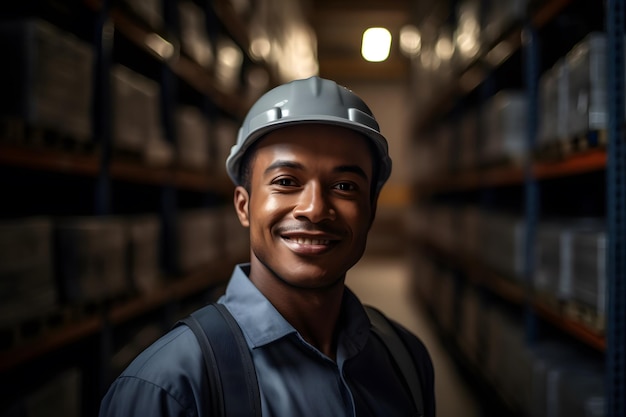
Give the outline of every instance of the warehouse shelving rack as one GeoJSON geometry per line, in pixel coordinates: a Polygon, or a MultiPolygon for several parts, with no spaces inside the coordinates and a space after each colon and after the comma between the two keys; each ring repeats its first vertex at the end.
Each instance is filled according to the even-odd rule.
{"type": "MultiPolygon", "coordinates": [[[[193,208],[209,208],[219,206],[230,199],[232,185],[220,167],[206,171],[194,171],[174,166],[157,168],[144,165],[135,160],[119,157],[112,149],[110,71],[114,58],[113,36],[120,37],[135,50],[148,57],[148,70],[163,88],[162,115],[166,139],[176,144],[176,133],[173,127],[173,105],[180,99],[180,83],[188,85],[199,99],[197,105],[209,120],[224,118],[240,122],[251,103],[240,94],[223,90],[212,73],[189,57],[178,53],[174,59],[164,59],[154,54],[145,42],[147,36],[155,34],[177,45],[175,19],[176,0],[163,0],[164,28],[155,28],[131,15],[117,2],[106,0],[68,0],[64,2],[29,1],[0,6],[0,17],[43,15],[63,24],[67,23],[92,45],[95,54],[93,128],[93,140],[87,145],[70,142],[52,132],[52,146],[43,145],[40,137],[32,141],[30,135],[50,132],[30,132],[28,125],[4,126],[0,132],[0,171],[5,185],[27,178],[26,185],[43,181],[50,187],[41,198],[36,198],[37,207],[18,202],[29,190],[5,187],[6,204],[2,210],[3,217],[22,215],[67,215],[107,216],[119,214],[121,202],[117,200],[116,188],[130,188],[134,202],[143,209],[158,210],[165,235],[162,239],[163,271],[168,279],[162,286],[142,295],[132,294],[99,304],[64,308],[39,320],[16,324],[17,339],[11,334],[0,350],[0,374],[3,390],[0,400],[0,413],[11,412],[6,407],[46,383],[67,368],[76,367],[82,371],[81,415],[96,415],[100,400],[114,375],[110,365],[116,348],[143,326],[156,322],[165,330],[189,308],[215,298],[223,288],[235,264],[247,258],[246,252],[221,260],[220,265],[206,265],[195,270],[182,272],[174,255],[176,242],[175,225],[177,212],[182,205],[193,208]],[[82,199],[81,206],[56,205],[54,193],[63,191],[63,181],[77,182],[82,199]]],[[[275,84],[274,73],[264,63],[254,61],[248,54],[249,40],[245,24],[235,12],[229,0],[215,0],[210,2],[200,2],[213,35],[224,35],[233,40],[244,52],[244,66],[261,66],[269,73],[270,86],[275,84]]]]}
{"type": "Polygon", "coordinates": [[[609,0],[607,4],[607,22],[609,61],[607,66],[609,71],[608,78],[609,100],[609,152],[607,180],[608,188],[609,259],[608,264],[608,307],[607,356],[608,416],[615,417],[626,414],[626,204],[626,133],[623,116],[626,108],[624,96],[625,84],[624,73],[626,69],[626,58],[624,54],[624,36],[626,32],[626,6],[624,0],[609,0]]]}
{"type": "MultiPolygon", "coordinates": [[[[432,236],[414,235],[415,250],[433,262],[446,265],[453,270],[459,271],[467,284],[486,291],[505,303],[525,311],[525,332],[527,344],[533,345],[542,337],[538,329],[546,323],[568,335],[569,340],[586,346],[605,359],[606,415],[612,417],[626,416],[626,199],[624,105],[625,67],[624,44],[626,11],[624,0],[609,0],[604,3],[603,17],[607,38],[609,121],[607,132],[592,132],[594,147],[576,152],[560,152],[558,159],[534,153],[538,127],[538,84],[543,59],[555,59],[546,55],[540,31],[571,7],[583,4],[600,8],[598,3],[572,0],[544,0],[524,22],[518,22],[458,73],[446,92],[420,112],[413,127],[418,136],[456,116],[469,95],[487,97],[494,93],[493,72],[498,70],[503,63],[485,71],[486,56],[501,42],[507,43],[521,58],[524,89],[528,96],[529,116],[526,127],[527,153],[529,157],[519,166],[498,166],[453,173],[434,179],[426,179],[414,184],[415,204],[441,200],[453,203],[470,194],[479,199],[499,188],[515,188],[520,195],[518,208],[525,218],[525,245],[522,283],[513,282],[470,256],[442,246],[432,236]],[[571,318],[532,293],[529,285],[535,262],[533,249],[537,223],[542,214],[542,187],[545,182],[566,180],[582,176],[591,176],[605,180],[598,188],[605,189],[604,214],[607,222],[608,244],[607,304],[606,331],[602,334],[571,318]]],[[[481,387],[490,383],[465,355],[454,340],[450,340],[444,332],[443,336],[460,363],[474,372],[481,387]]],[[[488,392],[498,394],[496,387],[487,386],[488,392]]],[[[509,409],[511,413],[520,411],[509,409]]]]}

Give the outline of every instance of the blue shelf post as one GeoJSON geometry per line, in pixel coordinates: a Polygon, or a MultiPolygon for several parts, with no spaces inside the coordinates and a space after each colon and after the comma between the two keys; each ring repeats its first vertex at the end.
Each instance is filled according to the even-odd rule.
{"type": "MultiPolygon", "coordinates": [[[[181,274],[178,254],[178,228],[177,223],[179,202],[178,197],[178,190],[174,184],[164,184],[161,188],[161,208],[160,212],[162,225],[161,250],[162,267],[166,274],[176,276],[181,274]]],[[[175,117],[178,98],[178,79],[166,62],[161,62],[160,91],[160,118],[166,139],[175,149],[177,142],[177,135],[175,117]]],[[[173,0],[162,0],[162,7],[165,24],[168,33],[180,34],[177,10],[177,2],[173,0]]]]}
{"type": "Polygon", "coordinates": [[[607,417],[626,417],[626,158],[626,141],[624,125],[625,113],[625,82],[624,78],[625,66],[624,38],[625,34],[625,0],[608,0],[606,4],[607,46],[607,53],[609,114],[607,176],[608,253],[607,296],[606,371],[607,399],[607,417]]]}
{"type": "Polygon", "coordinates": [[[531,344],[537,340],[537,317],[530,302],[533,276],[535,269],[535,261],[536,229],[539,216],[539,186],[532,172],[533,160],[533,153],[535,148],[538,128],[539,107],[538,88],[540,62],[539,53],[539,40],[537,31],[530,21],[525,23],[522,35],[524,59],[524,74],[525,90],[527,97],[527,120],[526,143],[524,169],[524,211],[526,222],[524,242],[524,261],[523,276],[526,287],[527,299],[525,315],[526,339],[531,344]]]}
{"type": "MultiPolygon", "coordinates": [[[[94,29],[95,49],[96,60],[94,67],[94,100],[92,121],[94,139],[100,148],[99,171],[95,187],[95,214],[99,216],[110,215],[112,202],[110,168],[113,136],[112,131],[112,109],[110,73],[112,63],[114,27],[110,17],[111,0],[104,0],[98,13],[94,29]]],[[[111,377],[111,359],[113,355],[113,330],[107,315],[102,313],[103,326],[97,337],[97,360],[96,365],[88,366],[85,372],[90,376],[82,387],[83,415],[97,415],[101,399],[107,390],[111,377]]]]}
{"type": "Polygon", "coordinates": [[[110,166],[112,142],[111,113],[110,70],[111,66],[113,42],[113,25],[109,18],[110,0],[104,0],[98,14],[94,32],[95,46],[94,81],[93,85],[94,93],[92,116],[92,122],[93,140],[100,146],[100,165],[95,188],[94,205],[96,215],[109,215],[111,208],[111,193],[110,166]]]}

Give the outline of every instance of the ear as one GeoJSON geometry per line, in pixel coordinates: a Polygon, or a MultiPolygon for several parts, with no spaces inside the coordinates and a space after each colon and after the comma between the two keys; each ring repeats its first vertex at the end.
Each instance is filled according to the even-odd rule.
{"type": "Polygon", "coordinates": [[[234,191],[234,207],[240,222],[242,226],[246,227],[250,227],[249,216],[249,196],[248,192],[245,188],[241,186],[237,186],[234,191]]]}

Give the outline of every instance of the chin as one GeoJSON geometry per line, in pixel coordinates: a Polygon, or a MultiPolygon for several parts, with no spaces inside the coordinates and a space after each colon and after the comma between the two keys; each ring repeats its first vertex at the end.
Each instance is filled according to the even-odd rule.
{"type": "Polygon", "coordinates": [[[277,278],[286,284],[293,287],[305,289],[322,289],[332,287],[344,281],[346,271],[343,269],[331,269],[312,263],[299,261],[301,262],[282,264],[275,269],[269,268],[277,278]]]}

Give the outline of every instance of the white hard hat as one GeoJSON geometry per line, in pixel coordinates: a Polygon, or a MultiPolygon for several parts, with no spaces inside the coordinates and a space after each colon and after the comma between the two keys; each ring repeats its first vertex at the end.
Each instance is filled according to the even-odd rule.
{"type": "Polygon", "coordinates": [[[351,129],[361,133],[372,141],[377,152],[378,174],[376,181],[376,192],[379,192],[391,173],[392,162],[388,154],[388,145],[386,139],[381,135],[379,126],[371,111],[364,101],[351,91],[329,80],[316,77],[293,81],[270,90],[257,100],[248,113],[239,131],[236,144],[231,148],[230,154],[226,161],[226,169],[234,184],[241,185],[240,166],[243,155],[249,147],[265,134],[284,126],[312,123],[336,125],[351,129]]]}

